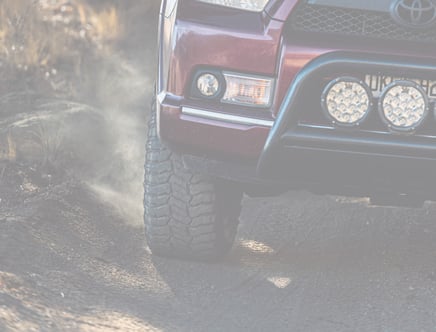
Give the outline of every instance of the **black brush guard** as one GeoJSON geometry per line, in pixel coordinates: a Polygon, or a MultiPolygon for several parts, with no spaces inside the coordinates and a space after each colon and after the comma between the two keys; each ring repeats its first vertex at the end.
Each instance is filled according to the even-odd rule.
{"type": "MultiPolygon", "coordinates": [[[[289,89],[267,141],[257,166],[257,174],[260,178],[268,181],[286,183],[291,187],[307,189],[315,192],[345,195],[379,197],[412,197],[421,200],[436,200],[436,136],[429,135],[401,134],[390,132],[370,131],[310,126],[304,126],[299,122],[302,112],[306,111],[299,101],[299,96],[310,88],[310,82],[321,77],[326,77],[349,70],[355,72],[387,72],[404,77],[417,77],[436,80],[436,60],[416,59],[369,54],[358,54],[343,52],[336,52],[316,58],[299,72],[289,89]]],[[[433,121],[436,128],[436,122],[433,109],[426,120],[433,121]]]]}

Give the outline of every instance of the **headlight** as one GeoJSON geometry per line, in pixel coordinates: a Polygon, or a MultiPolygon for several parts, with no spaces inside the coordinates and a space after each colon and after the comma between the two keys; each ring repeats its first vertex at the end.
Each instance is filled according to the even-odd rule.
{"type": "Polygon", "coordinates": [[[225,72],[223,73],[226,83],[226,90],[221,102],[239,105],[255,106],[260,107],[269,107],[271,104],[271,99],[274,81],[270,78],[262,77],[244,76],[232,73],[225,72]]]}
{"type": "Polygon", "coordinates": [[[370,91],[366,84],[363,82],[351,77],[341,77],[330,82],[325,89],[322,96],[322,106],[330,119],[335,123],[343,125],[358,125],[364,120],[370,111],[372,106],[372,100],[370,91]]]}
{"type": "Polygon", "coordinates": [[[399,130],[413,130],[422,123],[428,112],[428,101],[425,93],[419,85],[411,81],[396,81],[387,86],[383,92],[379,103],[379,107],[382,117],[392,129],[399,130]]]}
{"type": "Polygon", "coordinates": [[[270,0],[197,0],[199,1],[212,4],[219,5],[227,7],[235,8],[243,10],[255,12],[259,12],[263,11],[266,5],[269,1],[270,0]]]}

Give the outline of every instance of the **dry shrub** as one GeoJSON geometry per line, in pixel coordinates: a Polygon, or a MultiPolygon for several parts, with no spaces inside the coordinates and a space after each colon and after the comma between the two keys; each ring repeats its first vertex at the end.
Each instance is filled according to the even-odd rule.
{"type": "Polygon", "coordinates": [[[5,129],[0,131],[0,161],[17,161],[36,166],[45,171],[59,171],[68,169],[71,163],[74,163],[76,173],[80,172],[91,171],[93,166],[101,168],[104,151],[108,150],[107,130],[107,124],[103,115],[96,109],[84,104],[59,100],[41,100],[39,105],[35,105],[35,110],[30,114],[23,114],[2,124],[5,129]]]}
{"type": "MultiPolygon", "coordinates": [[[[119,16],[115,7],[109,5],[98,10],[87,4],[85,0],[58,1],[48,0],[31,1],[27,0],[3,0],[0,4],[0,61],[4,71],[9,70],[9,81],[16,79],[22,80],[21,72],[27,73],[27,79],[34,81],[30,90],[41,90],[45,95],[50,89],[56,95],[57,91],[62,97],[73,96],[78,92],[74,85],[79,86],[86,58],[94,59],[108,53],[113,42],[120,38],[122,31],[119,16]]],[[[0,93],[6,88],[10,88],[10,84],[1,84],[0,93]]]]}
{"type": "Polygon", "coordinates": [[[122,25],[121,25],[117,9],[113,6],[109,6],[98,11],[87,5],[83,3],[78,3],[78,11],[80,19],[81,24],[84,26],[90,25],[92,27],[91,34],[96,41],[104,41],[102,42],[112,41],[116,40],[121,37],[122,33],[122,25]]]}
{"type": "MultiPolygon", "coordinates": [[[[76,108],[71,100],[89,103],[88,96],[98,90],[98,64],[103,63],[110,54],[113,44],[123,35],[117,7],[109,4],[96,8],[84,0],[1,0],[0,5],[0,162],[5,160],[12,161],[16,159],[34,161],[43,166],[54,165],[61,166],[60,162],[64,160],[67,147],[70,154],[77,147],[83,147],[87,144],[71,144],[73,137],[77,137],[77,130],[81,131],[81,137],[86,136],[82,119],[97,125],[90,107],[81,109],[80,116],[75,116],[73,121],[70,115],[68,121],[61,121],[76,108]],[[40,102],[40,98],[59,101],[55,109],[40,102]]],[[[88,134],[88,141],[92,140],[88,134]]]]}
{"type": "Polygon", "coordinates": [[[96,180],[94,184],[109,184],[120,193],[140,193],[142,189],[139,179],[142,175],[143,144],[145,132],[144,115],[145,95],[151,92],[154,67],[150,62],[155,52],[155,42],[158,0],[0,0],[0,61],[3,65],[0,69],[0,159],[15,160],[50,170],[72,170],[82,178],[88,177],[96,180]],[[10,73],[2,76],[8,67],[10,73]]]}
{"type": "Polygon", "coordinates": [[[27,69],[34,66],[43,66],[48,64],[55,57],[62,54],[65,50],[64,44],[64,40],[62,40],[60,31],[51,31],[49,24],[43,21],[41,16],[34,3],[26,0],[5,0],[0,5],[0,56],[5,64],[13,67],[27,69]]]}

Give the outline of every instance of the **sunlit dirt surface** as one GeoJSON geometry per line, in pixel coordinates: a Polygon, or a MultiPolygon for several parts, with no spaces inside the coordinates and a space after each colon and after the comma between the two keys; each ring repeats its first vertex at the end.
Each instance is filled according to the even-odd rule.
{"type": "Polygon", "coordinates": [[[101,201],[97,194],[80,183],[69,181],[38,189],[36,193],[16,193],[24,200],[0,209],[0,331],[281,331],[434,331],[436,315],[436,265],[434,257],[436,249],[435,205],[428,204],[422,209],[407,209],[368,207],[364,201],[319,197],[303,193],[291,193],[275,199],[245,199],[241,223],[235,247],[227,258],[216,264],[184,262],[152,257],[146,247],[141,226],[135,226],[110,205],[101,201]]]}

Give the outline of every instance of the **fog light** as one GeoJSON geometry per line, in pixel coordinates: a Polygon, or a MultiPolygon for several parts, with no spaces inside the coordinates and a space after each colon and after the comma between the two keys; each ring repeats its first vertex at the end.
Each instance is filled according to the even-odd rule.
{"type": "Polygon", "coordinates": [[[329,83],[325,89],[322,96],[322,106],[328,117],[335,123],[343,125],[358,125],[364,120],[371,110],[372,104],[372,100],[370,91],[368,87],[364,82],[352,77],[341,77],[329,83]]]}
{"type": "Polygon", "coordinates": [[[399,130],[413,130],[421,124],[427,115],[429,106],[428,100],[426,94],[420,86],[414,82],[410,81],[395,81],[386,87],[380,98],[379,105],[379,109],[382,117],[391,128],[399,130]]]}
{"type": "Polygon", "coordinates": [[[243,76],[238,74],[228,73],[223,73],[226,81],[226,91],[222,99],[223,102],[240,105],[263,107],[269,107],[271,104],[271,98],[273,87],[273,80],[269,78],[248,76],[243,76]]]}
{"type": "Polygon", "coordinates": [[[198,90],[203,96],[211,98],[216,96],[219,92],[220,88],[220,84],[218,78],[214,75],[209,73],[205,73],[198,77],[197,82],[197,88],[198,90]]]}

